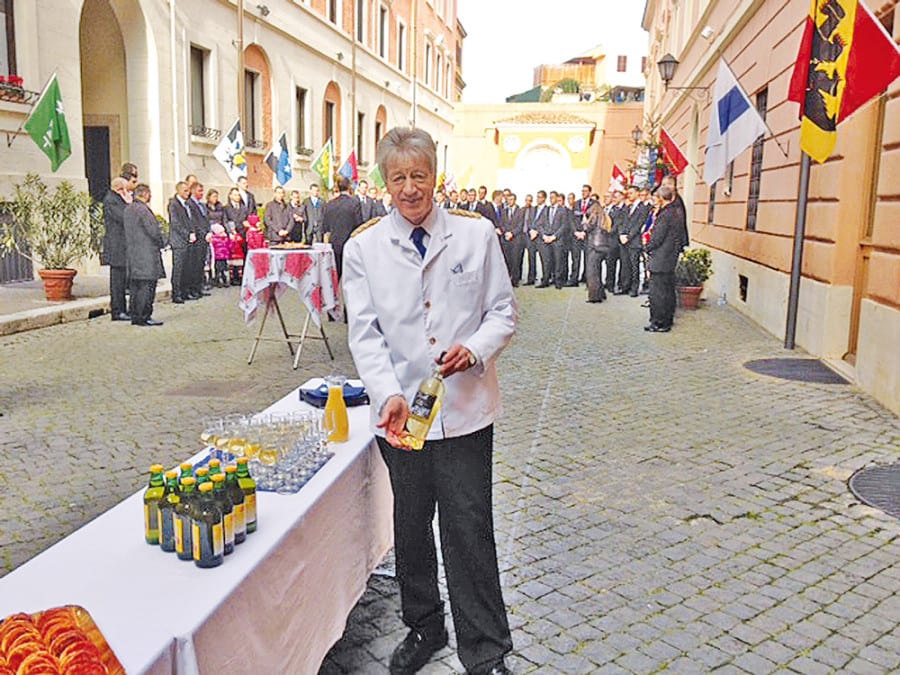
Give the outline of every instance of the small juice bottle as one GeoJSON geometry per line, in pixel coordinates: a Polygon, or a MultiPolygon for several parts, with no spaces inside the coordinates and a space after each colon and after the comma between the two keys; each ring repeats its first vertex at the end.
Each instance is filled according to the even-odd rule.
{"type": "Polygon", "coordinates": [[[349,423],[346,405],[343,396],[343,386],[346,380],[340,376],[330,376],[325,378],[328,389],[328,397],[324,411],[324,427],[329,433],[328,442],[339,443],[346,442],[349,438],[349,423]]]}

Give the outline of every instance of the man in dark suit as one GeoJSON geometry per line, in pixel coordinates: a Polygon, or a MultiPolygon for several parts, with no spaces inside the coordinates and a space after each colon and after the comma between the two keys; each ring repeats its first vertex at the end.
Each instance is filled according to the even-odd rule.
{"type": "Polygon", "coordinates": [[[149,206],[151,196],[150,189],[146,184],[138,184],[134,191],[134,201],[126,207],[124,214],[124,228],[126,241],[127,261],[130,277],[131,323],[138,326],[162,326],[163,322],[152,319],[153,303],[155,296],[157,281],[165,276],[161,254],[161,250],[165,245],[158,221],[149,206]]]}
{"type": "Polygon", "coordinates": [[[387,210],[381,198],[379,198],[377,187],[373,186],[369,188],[368,195],[373,204],[371,215],[372,218],[381,217],[387,215],[387,210]]]}
{"type": "Polygon", "coordinates": [[[641,249],[641,231],[649,213],[649,206],[638,199],[638,188],[631,186],[628,191],[626,207],[622,222],[624,227],[618,230],[619,244],[619,253],[622,267],[620,279],[621,287],[619,294],[628,294],[633,297],[638,297],[640,282],[640,273],[639,264],[641,249]]]}
{"type": "Polygon", "coordinates": [[[492,210],[492,204],[487,198],[487,187],[482,185],[478,189],[475,211],[493,222],[493,218],[490,214],[492,210]]]}
{"type": "Polygon", "coordinates": [[[188,203],[191,210],[192,228],[195,240],[189,245],[190,267],[190,274],[188,288],[190,294],[198,297],[207,296],[210,294],[203,290],[204,280],[204,269],[209,251],[209,246],[206,240],[206,236],[210,230],[210,225],[206,205],[203,200],[204,194],[204,185],[195,179],[190,188],[190,199],[188,203]]]}
{"type": "Polygon", "coordinates": [[[479,199],[475,211],[492,222],[496,230],[498,226],[502,204],[503,196],[502,191],[498,190],[493,190],[491,197],[491,201],[479,199]]]}
{"type": "Polygon", "coordinates": [[[681,235],[682,248],[686,248],[690,245],[689,232],[686,217],[686,210],[684,202],[677,189],[677,181],[676,176],[669,174],[664,177],[661,184],[671,189],[674,193],[674,198],[673,205],[679,212],[681,220],[684,226],[681,235]]]}
{"type": "Polygon", "coordinates": [[[310,185],[310,194],[303,202],[301,206],[301,212],[305,225],[306,239],[307,243],[320,242],[323,240],[322,226],[322,219],[324,211],[324,201],[319,195],[319,186],[314,183],[310,185]]]}
{"type": "Polygon", "coordinates": [[[581,191],[581,198],[575,201],[573,205],[573,235],[571,251],[572,259],[572,267],[568,285],[577,286],[584,276],[586,231],[589,211],[594,202],[591,196],[591,185],[584,184],[581,191]]]}
{"type": "Polygon", "coordinates": [[[172,294],[172,302],[176,304],[183,304],[186,299],[198,299],[189,292],[190,258],[189,246],[196,240],[189,202],[189,190],[187,182],[181,181],[176,184],[176,195],[170,200],[168,211],[170,225],[169,232],[169,242],[172,249],[173,258],[171,278],[172,294]]]}
{"type": "Polygon", "coordinates": [[[671,330],[675,309],[675,296],[674,273],[683,244],[684,218],[681,212],[674,203],[675,192],[670,186],[662,185],[657,193],[663,204],[657,213],[646,248],[650,278],[649,300],[650,308],[650,322],[644,329],[650,332],[667,332],[671,330]]]}
{"type": "Polygon", "coordinates": [[[611,222],[611,228],[610,233],[613,237],[613,241],[606,258],[606,272],[604,280],[604,285],[607,292],[614,293],[619,292],[622,281],[619,252],[619,231],[625,229],[624,221],[626,212],[624,193],[620,190],[615,190],[613,197],[613,202],[608,211],[611,222]]]}
{"type": "Polygon", "coordinates": [[[360,204],[363,221],[364,223],[377,215],[374,212],[375,204],[375,200],[370,198],[368,194],[369,187],[366,180],[362,180],[358,183],[357,190],[357,197],[360,204]]]}
{"type": "Polygon", "coordinates": [[[121,177],[117,177],[112,180],[110,190],[103,200],[103,211],[105,231],[103,243],[103,260],[109,265],[110,303],[111,317],[113,321],[127,321],[131,318],[127,311],[125,293],[127,278],[127,266],[126,243],[124,227],[124,216],[125,208],[132,200],[127,188],[127,180],[121,177]]]}
{"type": "Polygon", "coordinates": [[[524,247],[519,277],[521,279],[521,272],[525,257],[528,259],[528,271],[527,278],[523,285],[534,285],[536,280],[536,260],[537,256],[536,233],[532,237],[533,225],[535,219],[536,209],[533,203],[533,198],[531,194],[527,194],[522,209],[523,237],[524,247]]]}
{"type": "Polygon", "coordinates": [[[342,176],[338,179],[337,186],[339,190],[339,195],[324,206],[322,224],[324,240],[332,245],[339,279],[342,275],[343,263],[343,247],[352,232],[360,225],[365,222],[362,215],[360,200],[350,195],[351,188],[349,179],[342,176]]]}
{"type": "Polygon", "coordinates": [[[284,188],[280,185],[275,187],[273,199],[266,205],[264,217],[267,238],[270,243],[277,244],[287,240],[293,225],[293,220],[290,207],[286,202],[284,188]]]}
{"type": "Polygon", "coordinates": [[[257,203],[254,194],[249,191],[248,180],[245,175],[238,178],[237,184],[241,199],[242,204],[247,208],[249,213],[257,213],[257,203]]]}
{"type": "Polygon", "coordinates": [[[547,204],[547,193],[541,189],[537,193],[537,201],[534,216],[529,231],[529,236],[534,242],[541,260],[542,276],[537,288],[547,288],[553,280],[554,260],[552,245],[544,240],[549,233],[549,204],[547,204]]]}
{"type": "Polygon", "coordinates": [[[550,192],[550,204],[545,231],[543,238],[544,243],[549,245],[552,252],[553,264],[553,283],[558,290],[566,285],[568,278],[568,263],[567,258],[571,225],[571,215],[565,204],[565,198],[564,193],[550,192]]]}
{"type": "Polygon", "coordinates": [[[507,203],[503,210],[500,222],[501,236],[500,243],[510,280],[514,287],[518,287],[521,281],[522,261],[525,239],[524,228],[523,209],[516,204],[517,197],[514,193],[510,193],[507,203]]]}

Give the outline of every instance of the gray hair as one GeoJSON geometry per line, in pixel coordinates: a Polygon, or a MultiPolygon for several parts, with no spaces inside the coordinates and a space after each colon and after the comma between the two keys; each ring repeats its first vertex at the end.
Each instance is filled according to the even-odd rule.
{"type": "Polygon", "coordinates": [[[436,175],[437,159],[435,144],[430,134],[420,128],[396,127],[389,131],[377,144],[376,159],[385,178],[391,164],[400,157],[414,156],[426,160],[428,166],[432,173],[436,175]]]}
{"type": "Polygon", "coordinates": [[[134,190],[134,196],[142,201],[146,201],[150,195],[150,187],[146,184],[143,183],[136,186],[134,190]]]}
{"type": "Polygon", "coordinates": [[[657,191],[657,195],[663,200],[667,202],[673,200],[675,192],[671,186],[665,185],[661,185],[657,191]]]}

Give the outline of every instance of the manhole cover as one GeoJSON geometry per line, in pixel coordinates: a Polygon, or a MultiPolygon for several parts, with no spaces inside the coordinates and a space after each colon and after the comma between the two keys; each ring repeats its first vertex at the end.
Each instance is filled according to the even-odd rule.
{"type": "Polygon", "coordinates": [[[864,503],[897,518],[900,518],[900,464],[885,466],[879,466],[862,469],[854,473],[849,480],[849,486],[854,495],[864,503]]]}
{"type": "Polygon", "coordinates": [[[746,369],[759,374],[787,380],[823,384],[849,384],[849,382],[819,360],[815,359],[787,358],[772,358],[748,361],[743,365],[746,369]]]}
{"type": "Polygon", "coordinates": [[[168,391],[167,395],[174,396],[204,397],[221,398],[229,398],[236,396],[245,392],[249,385],[244,382],[231,380],[219,381],[212,380],[193,382],[184,386],[168,391]]]}

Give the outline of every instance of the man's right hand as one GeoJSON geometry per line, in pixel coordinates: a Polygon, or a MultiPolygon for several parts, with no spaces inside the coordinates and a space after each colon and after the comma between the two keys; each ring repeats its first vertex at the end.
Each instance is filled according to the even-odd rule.
{"type": "Polygon", "coordinates": [[[382,408],[381,416],[377,428],[384,429],[387,442],[392,446],[399,449],[410,450],[408,446],[404,444],[402,438],[406,434],[405,425],[409,415],[409,409],[405,399],[402,395],[396,394],[387,399],[382,408]]]}

